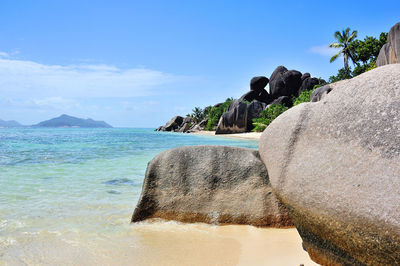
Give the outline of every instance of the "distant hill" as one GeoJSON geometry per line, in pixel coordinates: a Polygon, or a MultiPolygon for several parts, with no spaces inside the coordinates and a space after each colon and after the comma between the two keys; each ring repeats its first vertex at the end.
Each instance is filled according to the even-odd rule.
{"type": "Polygon", "coordinates": [[[60,116],[49,120],[43,121],[35,125],[32,126],[35,127],[70,127],[91,128],[112,128],[112,126],[103,121],[96,121],[92,119],[86,119],[78,118],[70,116],[64,114],[60,116]]]}
{"type": "Polygon", "coordinates": [[[22,125],[16,121],[13,120],[9,121],[5,121],[0,119],[0,127],[20,127],[24,126],[22,125]]]}

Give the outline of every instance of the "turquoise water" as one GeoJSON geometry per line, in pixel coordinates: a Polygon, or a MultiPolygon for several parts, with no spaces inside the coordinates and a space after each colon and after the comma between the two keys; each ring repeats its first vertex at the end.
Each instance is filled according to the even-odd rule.
{"type": "MultiPolygon", "coordinates": [[[[74,243],[81,250],[94,243],[108,242],[127,232],[131,216],[140,194],[147,162],[163,150],[186,145],[221,145],[247,147],[256,149],[258,144],[256,141],[239,140],[187,134],[155,132],[150,129],[0,129],[0,261],[16,264],[24,263],[41,264],[41,259],[48,258],[48,249],[72,247],[74,243]]],[[[95,247],[85,253],[95,252],[95,247]]]]}

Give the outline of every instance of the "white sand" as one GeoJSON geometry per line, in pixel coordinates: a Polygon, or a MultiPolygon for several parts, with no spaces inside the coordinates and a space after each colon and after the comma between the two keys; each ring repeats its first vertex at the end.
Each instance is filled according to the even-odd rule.
{"type": "Polygon", "coordinates": [[[248,132],[244,133],[226,134],[215,134],[215,131],[197,131],[199,132],[190,133],[193,134],[203,135],[221,137],[236,138],[243,139],[256,140],[258,141],[262,133],[263,132],[248,132]]]}
{"type": "Polygon", "coordinates": [[[25,234],[5,247],[0,240],[0,265],[67,265],[132,265],[141,266],[155,265],[159,266],[170,265],[208,265],[267,265],[280,266],[316,265],[302,248],[302,240],[295,229],[270,229],[241,225],[215,226],[204,224],[183,224],[175,222],[161,222],[157,221],[126,225],[121,231],[121,228],[109,231],[79,233],[71,231],[62,232],[44,231],[33,234],[25,234]]]}

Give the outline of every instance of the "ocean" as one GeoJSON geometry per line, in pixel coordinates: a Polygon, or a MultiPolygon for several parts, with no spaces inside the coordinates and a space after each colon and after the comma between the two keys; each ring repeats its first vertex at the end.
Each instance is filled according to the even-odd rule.
{"type": "Polygon", "coordinates": [[[82,129],[74,128],[40,129],[36,128],[4,129],[0,130],[0,264],[9,265],[217,265],[230,265],[239,264],[238,251],[228,257],[220,254],[217,250],[227,248],[232,251],[245,245],[239,244],[243,239],[260,236],[267,231],[253,227],[227,226],[220,226],[200,224],[185,225],[175,222],[155,221],[148,223],[130,224],[130,219],[141,192],[142,184],[147,164],[153,157],[162,151],[180,146],[195,145],[220,145],[246,147],[256,149],[258,145],[256,141],[176,133],[155,132],[151,129],[133,129],[123,128],[101,129],[82,129]]]}

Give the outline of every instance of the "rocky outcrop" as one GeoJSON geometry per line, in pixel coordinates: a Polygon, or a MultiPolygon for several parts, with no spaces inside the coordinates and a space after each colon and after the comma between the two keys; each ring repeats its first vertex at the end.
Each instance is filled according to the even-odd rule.
{"type": "Polygon", "coordinates": [[[282,104],[287,107],[292,107],[293,105],[291,98],[287,96],[281,96],[279,97],[270,103],[268,106],[270,106],[274,104],[282,104]]]}
{"type": "Polygon", "coordinates": [[[252,149],[218,146],[192,146],[190,147],[181,147],[163,152],[156,156],[148,165],[140,199],[132,217],[132,222],[140,221],[151,218],[160,218],[185,222],[201,222],[217,224],[248,224],[258,226],[265,226],[284,227],[293,225],[286,210],[278,201],[272,191],[264,164],[260,160],[258,152],[252,149]]]}
{"type": "MultiPolygon", "coordinates": [[[[320,79],[314,78],[308,73],[303,74],[295,70],[288,70],[283,66],[278,66],[272,74],[270,80],[264,76],[259,76],[253,77],[250,81],[250,90],[230,105],[224,114],[220,117],[219,122],[216,128],[216,134],[224,134],[248,132],[254,128],[252,119],[259,117],[262,111],[272,104],[283,104],[287,107],[293,107],[292,98],[298,96],[302,91],[313,89],[315,85],[320,84],[320,79]],[[270,94],[265,88],[270,81],[270,94]]],[[[196,125],[195,123],[184,121],[179,125],[177,123],[173,124],[175,117],[164,126],[159,127],[156,131],[194,132],[204,130],[206,124],[199,123],[196,125]],[[190,124],[191,126],[188,130],[187,127],[190,124]],[[174,126],[170,126],[171,122],[174,126]]],[[[220,107],[223,103],[218,103],[212,107],[220,107]]],[[[183,119],[189,119],[191,117],[183,119]]]]}
{"type": "Polygon", "coordinates": [[[388,41],[381,49],[378,56],[377,61],[377,67],[385,65],[390,64],[400,63],[400,22],[396,24],[390,29],[388,36],[388,41]]]}
{"type": "Polygon", "coordinates": [[[256,76],[251,79],[250,84],[250,91],[245,94],[241,97],[240,96],[239,101],[246,101],[251,102],[255,100],[261,102],[268,104],[272,99],[268,92],[265,89],[265,88],[269,81],[267,77],[261,76],[256,76]]]}
{"type": "Polygon", "coordinates": [[[164,127],[164,130],[167,131],[173,131],[179,128],[182,123],[184,119],[184,118],[180,116],[176,116],[169,120],[164,127]]]}
{"type": "Polygon", "coordinates": [[[314,103],[303,103],[282,114],[268,126],[261,137],[259,147],[261,157],[267,168],[273,189],[282,202],[287,206],[311,259],[323,265],[400,265],[400,136],[400,63],[380,67],[335,85],[333,90],[321,101],[314,103]]]}
{"type": "Polygon", "coordinates": [[[303,80],[302,79],[302,83],[298,91],[297,95],[300,95],[301,92],[311,90],[315,87],[314,86],[319,84],[320,83],[318,78],[312,77],[308,77],[303,80]]]}
{"type": "Polygon", "coordinates": [[[227,111],[221,117],[216,130],[216,134],[222,134],[241,133],[246,132],[247,128],[247,104],[243,102],[238,101],[234,101],[229,107],[227,111]]]}
{"type": "Polygon", "coordinates": [[[302,83],[301,79],[302,75],[299,71],[293,70],[288,70],[283,66],[278,66],[272,74],[270,78],[270,92],[271,96],[275,99],[281,96],[288,96],[297,95],[299,89],[302,83]]]}

